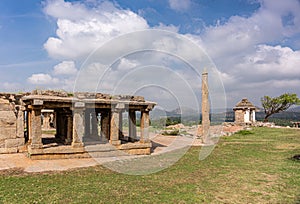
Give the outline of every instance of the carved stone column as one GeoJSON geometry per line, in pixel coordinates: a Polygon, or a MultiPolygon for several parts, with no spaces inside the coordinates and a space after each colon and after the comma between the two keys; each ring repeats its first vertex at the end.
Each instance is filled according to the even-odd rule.
{"type": "Polygon", "coordinates": [[[60,110],[56,110],[55,125],[56,123],[55,129],[56,127],[56,133],[55,137],[58,138],[60,138],[61,134],[61,117],[60,110]]]}
{"type": "Polygon", "coordinates": [[[27,109],[27,130],[28,144],[31,144],[32,138],[32,116],[31,116],[32,114],[31,110],[27,109]]]}
{"type": "Polygon", "coordinates": [[[82,141],[85,131],[85,114],[84,112],[85,108],[85,104],[82,102],[77,102],[74,104],[73,113],[73,129],[72,146],[75,147],[81,147],[83,146],[83,142],[82,141]]]}
{"type": "Polygon", "coordinates": [[[98,128],[97,115],[95,111],[92,111],[92,135],[94,136],[98,136],[98,128]]]}
{"type": "Polygon", "coordinates": [[[109,129],[110,123],[110,113],[108,112],[102,112],[101,115],[101,137],[103,137],[104,136],[108,141],[110,137],[109,133],[110,135],[110,127],[109,129]]]}
{"type": "Polygon", "coordinates": [[[140,142],[145,143],[146,143],[150,142],[149,135],[149,123],[150,125],[149,111],[147,108],[146,110],[142,110],[141,113],[141,125],[140,123],[141,133],[140,142]]]}
{"type": "Polygon", "coordinates": [[[119,110],[116,108],[112,108],[111,112],[110,125],[110,140],[109,140],[112,145],[120,145],[121,143],[121,141],[119,139],[119,110]]]}
{"type": "Polygon", "coordinates": [[[65,111],[64,113],[63,111],[60,115],[60,131],[61,129],[60,134],[60,139],[65,140],[67,137],[67,120],[65,111]]]}
{"type": "Polygon", "coordinates": [[[70,144],[72,143],[73,131],[73,121],[72,114],[68,114],[67,117],[67,136],[66,141],[65,139],[66,144],[70,144]]]}
{"type": "Polygon", "coordinates": [[[31,129],[31,141],[30,148],[33,149],[39,149],[43,148],[42,140],[42,136],[41,111],[43,103],[43,101],[39,100],[35,100],[34,99],[33,104],[31,107],[31,129]]]}
{"type": "Polygon", "coordinates": [[[119,138],[122,138],[123,136],[123,114],[121,110],[119,113],[119,138]]]}
{"type": "Polygon", "coordinates": [[[129,116],[128,120],[129,124],[129,141],[135,141],[137,140],[136,127],[136,114],[135,110],[129,110],[129,115],[127,116],[129,116]]]}
{"type": "Polygon", "coordinates": [[[85,112],[85,136],[87,136],[87,137],[91,135],[91,125],[90,120],[91,122],[90,117],[91,112],[90,109],[86,109],[85,112]]]}
{"type": "Polygon", "coordinates": [[[24,138],[24,114],[25,108],[22,106],[18,106],[16,107],[17,111],[17,115],[16,128],[17,128],[16,131],[17,138],[24,138]]]}

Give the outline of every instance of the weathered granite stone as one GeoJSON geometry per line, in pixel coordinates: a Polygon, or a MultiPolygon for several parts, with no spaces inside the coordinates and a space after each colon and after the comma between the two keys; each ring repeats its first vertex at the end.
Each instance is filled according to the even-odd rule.
{"type": "Polygon", "coordinates": [[[96,99],[109,99],[112,97],[108,94],[98,93],[96,95],[96,99]]]}
{"type": "Polygon", "coordinates": [[[5,148],[9,148],[23,146],[25,143],[25,139],[23,138],[17,138],[15,139],[6,139],[5,142],[5,148]]]}
{"type": "Polygon", "coordinates": [[[14,110],[11,106],[9,100],[7,99],[0,98],[0,105],[1,103],[0,110],[0,140],[10,139],[11,138],[15,138],[16,136],[16,116],[14,110]]]}
{"type": "Polygon", "coordinates": [[[210,124],[209,115],[210,110],[209,103],[209,98],[208,79],[208,74],[205,70],[202,74],[202,139],[203,143],[208,143],[209,141],[208,142],[210,124]]]}
{"type": "Polygon", "coordinates": [[[54,90],[34,90],[30,93],[33,95],[40,95],[53,96],[64,97],[68,97],[68,93],[62,90],[58,91],[54,90]]]}
{"type": "MultiPolygon", "coordinates": [[[[143,96],[120,95],[112,96],[108,94],[83,92],[73,93],[69,93],[62,91],[40,90],[35,90],[30,93],[12,94],[14,93],[0,93],[0,153],[14,153],[27,151],[29,156],[33,156],[39,158],[65,157],[68,153],[72,158],[74,153],[74,157],[87,155],[83,150],[83,138],[87,136],[85,129],[90,130],[88,133],[98,137],[98,126],[101,127],[101,141],[109,141],[116,148],[121,147],[124,143],[128,142],[130,146],[124,146],[122,150],[131,154],[150,154],[149,125],[149,113],[156,104],[145,100],[143,96]],[[141,137],[139,143],[137,138],[131,141],[122,140],[122,145],[120,140],[125,138],[122,129],[122,114],[127,111],[142,111],[141,137]],[[65,142],[61,151],[54,147],[48,147],[47,143],[43,144],[42,135],[42,122],[44,128],[50,127],[50,122],[49,116],[44,114],[44,120],[42,121],[42,110],[52,110],[55,123],[51,127],[56,127],[56,133],[55,138],[65,142]],[[89,117],[85,118],[87,112],[89,117]],[[80,152],[75,151],[81,148],[80,152]],[[24,146],[25,140],[27,144],[24,146]]],[[[130,136],[136,137],[136,130],[130,129],[130,136]]],[[[132,125],[136,125],[135,116],[132,125]]]]}
{"type": "Polygon", "coordinates": [[[143,96],[132,96],[131,99],[131,101],[144,102],[145,102],[145,100],[143,96]]]}

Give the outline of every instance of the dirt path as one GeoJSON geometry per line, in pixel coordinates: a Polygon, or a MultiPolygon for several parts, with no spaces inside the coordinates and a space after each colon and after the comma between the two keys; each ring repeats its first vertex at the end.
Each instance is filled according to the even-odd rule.
{"type": "MultiPolygon", "coordinates": [[[[95,159],[91,158],[71,159],[64,159],[42,160],[33,160],[27,157],[25,153],[20,153],[16,154],[0,154],[0,171],[3,171],[11,169],[21,169],[25,172],[38,172],[59,171],[63,171],[76,168],[95,166],[100,164],[122,158],[111,157],[99,158],[95,159]]],[[[192,145],[193,143],[197,146],[201,145],[200,140],[196,140],[191,136],[165,136],[157,134],[152,133],[150,136],[152,143],[152,155],[160,154],[177,149],[192,145]]],[[[123,157],[127,159],[137,157],[136,155],[123,157]]],[[[190,130],[191,132],[195,132],[195,130],[190,130]]]]}

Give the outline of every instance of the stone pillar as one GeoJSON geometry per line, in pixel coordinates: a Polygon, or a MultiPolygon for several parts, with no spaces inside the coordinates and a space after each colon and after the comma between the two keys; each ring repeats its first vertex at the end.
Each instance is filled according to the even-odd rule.
{"type": "Polygon", "coordinates": [[[85,114],[85,136],[89,137],[87,136],[91,135],[91,125],[90,120],[91,122],[90,117],[91,111],[88,109],[86,109],[85,114]]]}
{"type": "Polygon", "coordinates": [[[140,142],[145,143],[146,143],[150,142],[149,137],[149,126],[150,122],[149,115],[149,110],[142,110],[141,115],[141,122],[140,126],[141,132],[140,142]]]}
{"type": "Polygon", "coordinates": [[[60,122],[60,127],[61,131],[60,138],[63,140],[65,140],[67,136],[67,126],[66,117],[66,113],[61,113],[60,116],[61,117],[60,122]]]}
{"type": "Polygon", "coordinates": [[[93,111],[92,114],[92,125],[91,123],[92,127],[92,135],[94,136],[98,136],[98,125],[96,112],[93,111]]]}
{"type": "Polygon", "coordinates": [[[255,110],[252,110],[252,122],[256,122],[255,110]]]}
{"type": "Polygon", "coordinates": [[[61,115],[59,111],[60,110],[57,110],[55,119],[56,129],[56,133],[55,137],[58,138],[60,137],[61,133],[61,126],[59,125],[61,125],[60,121],[61,119],[61,115]]]}
{"type": "Polygon", "coordinates": [[[30,145],[31,149],[39,149],[43,147],[42,140],[42,136],[41,111],[42,107],[40,106],[32,106],[31,115],[31,143],[30,145]]]}
{"type": "Polygon", "coordinates": [[[55,111],[52,116],[53,127],[56,128],[56,121],[57,115],[55,111]]]}
{"type": "Polygon", "coordinates": [[[136,114],[135,110],[129,110],[129,115],[127,116],[129,116],[128,120],[129,124],[129,141],[133,141],[133,142],[137,140],[136,129],[136,114]]]}
{"type": "Polygon", "coordinates": [[[73,129],[73,119],[71,114],[68,114],[67,117],[67,136],[66,141],[65,139],[66,144],[70,144],[72,143],[73,129]]]}
{"type": "Polygon", "coordinates": [[[27,134],[28,139],[28,143],[31,144],[32,138],[32,118],[31,114],[32,116],[32,111],[27,109],[27,132],[28,136],[27,134]]]}
{"type": "Polygon", "coordinates": [[[109,112],[102,112],[101,115],[101,136],[104,136],[108,141],[110,137],[109,133],[110,135],[110,127],[109,129],[110,123],[110,116],[109,112]]]}
{"type": "Polygon", "coordinates": [[[123,114],[121,110],[119,113],[119,138],[122,138],[123,136],[123,114]]]}
{"type": "Polygon", "coordinates": [[[210,124],[209,113],[210,113],[209,100],[208,80],[208,75],[207,71],[204,71],[202,74],[202,139],[203,143],[207,143],[208,141],[210,124]]]}
{"type": "Polygon", "coordinates": [[[120,145],[121,143],[121,141],[119,139],[119,112],[116,108],[112,108],[111,112],[110,125],[110,143],[113,145],[120,145]]]}
{"type": "Polygon", "coordinates": [[[42,113],[43,115],[43,127],[42,125],[43,129],[50,129],[50,113],[48,112],[44,112],[42,113]]]}
{"type": "Polygon", "coordinates": [[[16,132],[17,138],[24,138],[24,110],[25,110],[23,106],[18,106],[17,109],[17,115],[16,128],[16,132]]]}
{"type": "Polygon", "coordinates": [[[85,108],[85,104],[82,102],[75,102],[73,110],[73,129],[72,146],[75,147],[81,147],[83,146],[83,142],[82,141],[85,131],[85,114],[84,112],[85,108]]]}

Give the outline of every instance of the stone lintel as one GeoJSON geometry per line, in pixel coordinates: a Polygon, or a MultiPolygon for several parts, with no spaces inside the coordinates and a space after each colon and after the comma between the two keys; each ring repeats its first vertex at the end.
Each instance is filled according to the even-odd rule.
{"type": "Polygon", "coordinates": [[[150,111],[154,108],[154,104],[148,104],[145,110],[146,111],[150,111]]]}
{"type": "Polygon", "coordinates": [[[35,106],[40,106],[44,104],[43,100],[35,99],[34,98],[32,105],[35,106]]]}
{"type": "Polygon", "coordinates": [[[115,107],[117,109],[125,109],[125,103],[117,103],[115,107]]]}
{"type": "Polygon", "coordinates": [[[85,108],[85,103],[83,102],[75,102],[74,105],[75,108],[85,108]]]}

